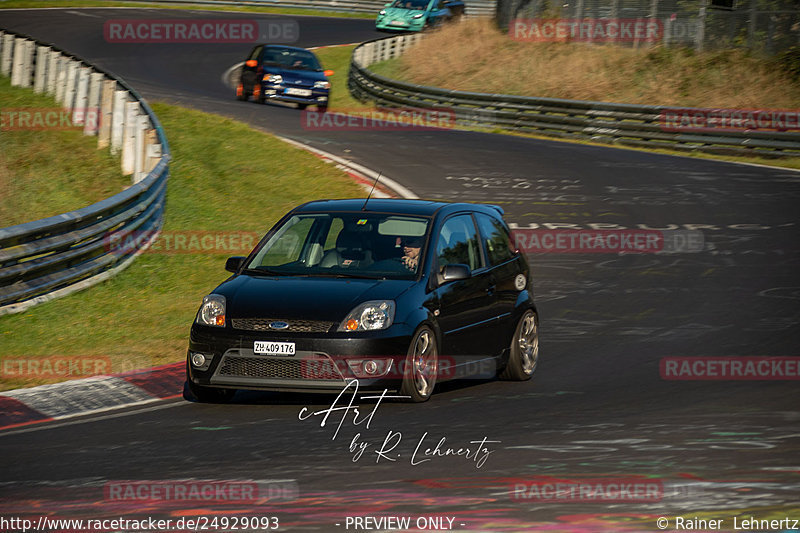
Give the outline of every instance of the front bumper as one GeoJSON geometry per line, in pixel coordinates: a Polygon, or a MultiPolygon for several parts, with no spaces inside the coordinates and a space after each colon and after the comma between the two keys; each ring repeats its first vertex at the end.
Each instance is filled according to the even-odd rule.
{"type": "Polygon", "coordinates": [[[288,334],[235,330],[231,327],[217,328],[194,324],[191,331],[188,354],[187,379],[197,385],[218,388],[311,392],[339,392],[350,380],[357,379],[361,390],[398,390],[402,379],[402,374],[413,329],[403,324],[395,324],[386,330],[372,332],[312,334],[288,334]],[[294,356],[272,356],[255,354],[254,341],[295,342],[294,356]],[[387,371],[374,377],[359,377],[350,366],[369,359],[388,365],[387,371]],[[192,364],[191,358],[194,353],[201,353],[209,360],[201,368],[192,364]]]}
{"type": "Polygon", "coordinates": [[[402,20],[398,21],[387,16],[376,20],[376,30],[390,32],[422,31],[425,24],[425,19],[417,19],[420,21],[406,21],[402,20]],[[403,24],[393,24],[393,22],[400,22],[403,24]]]}
{"type": "Polygon", "coordinates": [[[328,106],[330,89],[305,89],[311,91],[311,94],[307,96],[302,96],[285,94],[286,87],[267,83],[262,86],[264,98],[269,99],[309,105],[328,106]]]}

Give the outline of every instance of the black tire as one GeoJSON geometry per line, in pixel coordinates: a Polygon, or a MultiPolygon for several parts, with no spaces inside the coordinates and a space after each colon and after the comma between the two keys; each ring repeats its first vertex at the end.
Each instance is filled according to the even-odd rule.
{"type": "Polygon", "coordinates": [[[424,402],[429,399],[435,387],[438,374],[438,348],[435,333],[430,327],[423,325],[415,332],[409,347],[403,371],[403,380],[400,392],[400,396],[407,396],[406,401],[416,403],[424,402]]]}
{"type": "Polygon", "coordinates": [[[509,357],[506,367],[498,376],[502,379],[520,381],[530,380],[537,368],[539,356],[538,333],[539,322],[538,314],[529,308],[520,318],[511,341],[509,357]]]}
{"type": "Polygon", "coordinates": [[[183,397],[188,401],[195,401],[201,403],[227,403],[232,399],[235,394],[235,389],[226,389],[201,386],[193,383],[187,379],[183,392],[183,397]]]}
{"type": "Polygon", "coordinates": [[[297,105],[297,109],[302,110],[306,109],[306,108],[308,104],[302,104],[298,103],[297,105]]]}

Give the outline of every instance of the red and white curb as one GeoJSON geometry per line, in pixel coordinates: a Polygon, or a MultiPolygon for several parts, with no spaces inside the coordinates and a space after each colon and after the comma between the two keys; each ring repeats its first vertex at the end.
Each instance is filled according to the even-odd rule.
{"type": "Polygon", "coordinates": [[[67,419],[73,417],[179,397],[182,395],[185,378],[185,361],[160,366],[147,369],[105,376],[97,376],[23,389],[0,392],[0,429],[6,429],[44,422],[67,419]]]}
{"type": "Polygon", "coordinates": [[[292,145],[310,152],[327,161],[337,164],[337,167],[344,171],[369,192],[376,183],[375,190],[372,196],[385,198],[398,197],[406,199],[420,199],[415,193],[392,179],[380,173],[336,155],[290,138],[279,136],[275,136],[279,139],[292,145]]]}

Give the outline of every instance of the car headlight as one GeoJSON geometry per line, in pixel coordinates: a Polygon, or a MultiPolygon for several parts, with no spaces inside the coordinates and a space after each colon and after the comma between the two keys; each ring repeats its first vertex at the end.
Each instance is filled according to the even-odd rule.
{"type": "Polygon", "coordinates": [[[381,10],[379,13],[380,16],[384,16],[386,13],[386,11],[385,10],[381,10]]]}
{"type": "Polygon", "coordinates": [[[225,327],[226,305],[226,300],[224,296],[215,294],[211,294],[203,298],[202,304],[197,314],[196,322],[203,325],[225,327]]]}
{"type": "Polygon", "coordinates": [[[269,83],[275,84],[279,84],[283,82],[282,76],[280,75],[269,75],[268,80],[269,83]]]}
{"type": "Polygon", "coordinates": [[[316,81],[313,87],[317,89],[329,89],[330,87],[330,82],[326,81],[316,81]]]}
{"type": "Polygon", "coordinates": [[[417,14],[412,16],[413,19],[419,19],[423,17],[423,14],[417,14]]]}
{"type": "Polygon", "coordinates": [[[369,331],[385,329],[391,326],[394,318],[395,310],[395,305],[394,301],[388,300],[377,300],[362,303],[351,311],[339,326],[338,331],[369,331]]]}

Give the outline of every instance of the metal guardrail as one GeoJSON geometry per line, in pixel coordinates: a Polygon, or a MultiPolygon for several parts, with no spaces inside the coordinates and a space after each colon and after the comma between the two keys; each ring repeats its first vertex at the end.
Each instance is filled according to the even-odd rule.
{"type": "MultiPolygon", "coordinates": [[[[388,2],[381,0],[149,0],[150,2],[163,3],[196,4],[200,5],[209,4],[266,7],[303,8],[327,11],[377,13],[388,2]]],[[[465,0],[466,6],[466,14],[483,16],[494,15],[496,7],[496,0],[465,0]]]]}
{"type": "MultiPolygon", "coordinates": [[[[398,57],[421,39],[424,35],[403,35],[366,42],[356,48],[352,54],[348,83],[351,94],[360,101],[373,101],[383,106],[418,108],[452,113],[460,125],[523,130],[564,138],[591,140],[647,148],[695,151],[733,155],[800,156],[800,134],[792,132],[764,131],[736,131],[710,132],[682,130],[670,131],[663,124],[664,118],[674,107],[596,102],[469,92],[418,85],[390,79],[370,71],[368,67],[374,63],[398,57]]],[[[707,110],[682,108],[684,111],[701,113],[707,110]]]]}
{"type": "Polygon", "coordinates": [[[109,198],[75,211],[0,229],[0,315],[23,311],[33,305],[73,292],[104,280],[128,266],[142,247],[112,247],[112,238],[132,232],[149,237],[144,247],[155,238],[162,225],[170,156],[168,143],[157,117],[138,93],[120,78],[52,45],[18,33],[0,30],[0,75],[10,76],[13,86],[32,87],[35,92],[51,94],[69,115],[72,124],[82,127],[84,135],[97,135],[99,148],[110,147],[111,153],[120,154],[123,174],[132,176],[133,186],[109,198]]]}

